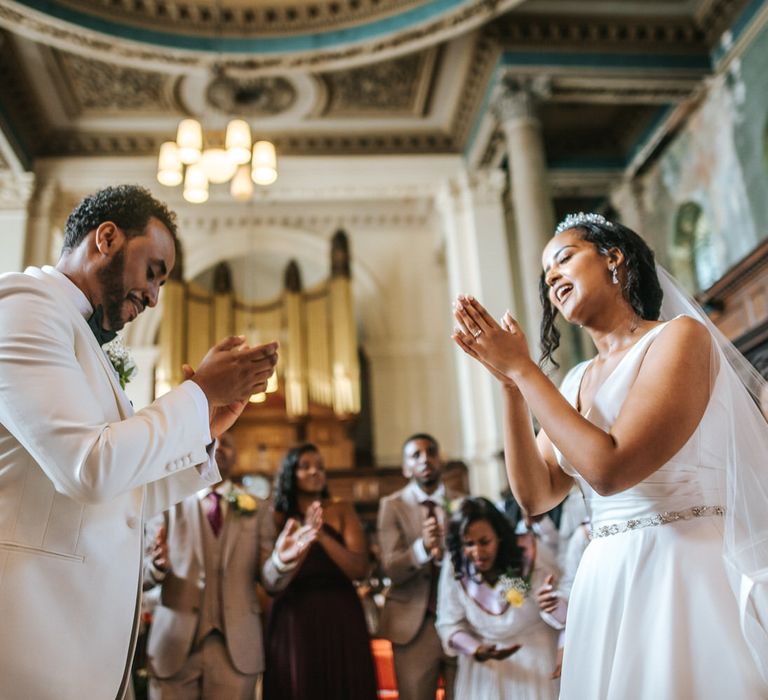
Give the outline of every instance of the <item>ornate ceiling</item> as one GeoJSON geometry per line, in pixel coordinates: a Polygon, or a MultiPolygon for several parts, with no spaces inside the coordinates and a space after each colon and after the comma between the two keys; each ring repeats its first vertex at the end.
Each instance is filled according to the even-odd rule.
{"type": "MultiPolygon", "coordinates": [[[[69,155],[143,155],[156,153],[160,143],[173,137],[178,120],[192,114],[203,121],[210,140],[218,139],[229,116],[248,118],[254,131],[274,140],[280,154],[325,154],[462,153],[474,164],[500,164],[504,160],[503,141],[490,105],[496,84],[510,76],[539,80],[547,85],[540,109],[548,160],[555,182],[572,181],[562,174],[570,170],[601,172],[612,178],[648,150],[648,137],[661,127],[672,128],[712,67],[712,56],[723,32],[748,5],[746,0],[391,0],[217,0],[1,0],[0,5],[0,167],[32,168],[36,158],[69,155]]],[[[573,196],[575,190],[563,185],[561,196],[573,196]]]]}

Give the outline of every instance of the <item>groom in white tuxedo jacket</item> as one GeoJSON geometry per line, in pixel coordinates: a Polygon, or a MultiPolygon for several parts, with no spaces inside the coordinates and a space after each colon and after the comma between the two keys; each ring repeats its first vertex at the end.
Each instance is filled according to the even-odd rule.
{"type": "Polygon", "coordinates": [[[160,287],[170,274],[175,260],[176,229],[173,215],[144,188],[123,186],[101,190],[82,201],[67,220],[63,253],[56,266],[0,276],[0,629],[0,699],[5,700],[114,700],[125,693],[134,647],[141,577],[143,521],[220,478],[211,456],[214,439],[237,420],[250,394],[263,389],[276,361],[276,343],[248,349],[241,338],[230,338],[210,350],[196,372],[184,368],[190,379],[135,414],[101,345],[148,306],[156,305],[160,287]]]}

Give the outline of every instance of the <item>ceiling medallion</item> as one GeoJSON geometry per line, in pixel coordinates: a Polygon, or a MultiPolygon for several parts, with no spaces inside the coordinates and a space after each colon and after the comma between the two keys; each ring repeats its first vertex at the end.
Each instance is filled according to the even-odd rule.
{"type": "Polygon", "coordinates": [[[297,93],[293,84],[287,79],[280,77],[258,77],[236,78],[219,71],[208,85],[206,92],[206,100],[208,104],[229,115],[254,116],[273,116],[288,110],[296,101],[297,93]]]}

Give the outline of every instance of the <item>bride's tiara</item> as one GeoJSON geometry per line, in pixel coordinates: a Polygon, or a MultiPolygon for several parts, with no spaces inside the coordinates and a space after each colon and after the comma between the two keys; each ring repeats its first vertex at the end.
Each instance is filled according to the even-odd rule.
{"type": "Polygon", "coordinates": [[[597,224],[611,228],[615,225],[600,214],[579,212],[568,214],[558,225],[555,231],[555,235],[571,228],[577,227],[586,223],[597,224]]]}

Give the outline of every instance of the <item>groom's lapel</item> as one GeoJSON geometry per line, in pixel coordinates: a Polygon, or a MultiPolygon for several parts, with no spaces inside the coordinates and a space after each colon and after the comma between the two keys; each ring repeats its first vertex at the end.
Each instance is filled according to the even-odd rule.
{"type": "Polygon", "coordinates": [[[54,282],[49,275],[34,268],[29,268],[26,273],[44,282],[48,290],[57,300],[59,307],[65,309],[72,319],[77,328],[85,335],[90,346],[99,359],[111,385],[122,418],[127,418],[134,414],[133,408],[130,401],[121,386],[111,363],[105,352],[96,339],[87,322],[78,309],[66,298],[62,299],[54,293],[53,286],[54,282]]]}

